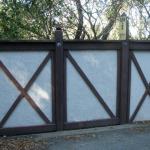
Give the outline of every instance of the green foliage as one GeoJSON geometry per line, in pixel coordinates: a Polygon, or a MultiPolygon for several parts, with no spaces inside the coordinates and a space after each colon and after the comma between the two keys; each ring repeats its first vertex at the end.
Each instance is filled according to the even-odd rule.
{"type": "Polygon", "coordinates": [[[53,39],[54,35],[54,31],[58,23],[63,27],[64,33],[64,38],[69,39],[74,39],[76,34],[80,32],[80,39],[117,39],[118,35],[118,22],[120,17],[123,12],[127,12],[128,13],[131,30],[130,37],[138,39],[148,39],[150,36],[150,26],[148,23],[148,18],[150,10],[150,0],[128,0],[130,1],[122,0],[69,0],[0,0],[0,39],[53,39]],[[80,17],[83,16],[83,22],[79,17],[78,10],[83,10],[80,13],[80,17]],[[80,1],[82,5],[79,9],[76,4],[80,1]],[[133,28],[138,32],[136,34],[132,34],[133,28]],[[82,30],[81,32],[78,29],[78,24],[82,30]]]}
{"type": "Polygon", "coordinates": [[[57,17],[61,14],[60,5],[62,4],[62,0],[55,1],[49,0],[42,1],[40,0],[31,0],[33,1],[27,0],[19,0],[15,2],[9,1],[1,3],[0,18],[0,38],[3,39],[35,39],[46,38],[50,38],[50,37],[53,31],[53,27],[55,26],[55,19],[57,15],[57,17]]]}

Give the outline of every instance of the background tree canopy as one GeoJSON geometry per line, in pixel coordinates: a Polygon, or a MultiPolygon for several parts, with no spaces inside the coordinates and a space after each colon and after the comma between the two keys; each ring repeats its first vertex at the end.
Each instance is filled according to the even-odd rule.
{"type": "Polygon", "coordinates": [[[130,38],[133,39],[150,39],[150,0],[0,0],[0,39],[53,39],[54,35],[54,31],[58,23],[63,27],[64,35],[64,39],[101,39],[105,40],[110,39],[119,39],[119,23],[121,15],[124,11],[127,15],[129,20],[130,38]]]}

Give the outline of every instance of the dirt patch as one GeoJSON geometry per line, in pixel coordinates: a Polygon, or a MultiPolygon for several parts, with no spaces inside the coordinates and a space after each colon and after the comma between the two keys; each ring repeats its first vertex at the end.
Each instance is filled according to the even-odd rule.
{"type": "Polygon", "coordinates": [[[45,150],[48,144],[48,142],[43,140],[37,140],[37,141],[32,138],[33,137],[23,138],[15,138],[11,137],[13,138],[0,138],[0,150],[45,150]]]}
{"type": "Polygon", "coordinates": [[[142,126],[138,126],[133,128],[129,128],[129,129],[131,132],[135,132],[140,133],[145,132],[146,129],[147,131],[146,125],[147,127],[150,126],[150,121],[141,121],[139,122],[135,122],[134,124],[140,125],[142,126]]]}
{"type": "Polygon", "coordinates": [[[65,140],[78,141],[86,137],[87,138],[96,138],[96,134],[81,134],[81,135],[67,136],[64,137],[65,140]]]}

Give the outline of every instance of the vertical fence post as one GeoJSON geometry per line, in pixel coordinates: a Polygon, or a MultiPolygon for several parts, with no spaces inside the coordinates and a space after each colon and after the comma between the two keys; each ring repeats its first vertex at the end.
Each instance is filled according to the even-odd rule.
{"type": "Polygon", "coordinates": [[[121,95],[120,110],[120,120],[121,124],[127,123],[128,122],[129,108],[129,96],[128,98],[129,90],[129,42],[127,40],[122,42],[121,58],[121,95]]]}
{"type": "Polygon", "coordinates": [[[63,33],[61,29],[62,28],[57,28],[55,32],[55,40],[56,44],[55,55],[55,96],[56,100],[55,98],[56,112],[56,122],[57,130],[63,130],[63,103],[64,99],[63,92],[63,77],[64,79],[63,74],[64,76],[63,71],[63,59],[64,55],[63,50],[63,33]]]}
{"type": "Polygon", "coordinates": [[[119,32],[120,40],[124,40],[129,39],[129,23],[127,15],[124,13],[121,15],[120,24],[120,29],[119,27],[120,31],[119,32]]]}

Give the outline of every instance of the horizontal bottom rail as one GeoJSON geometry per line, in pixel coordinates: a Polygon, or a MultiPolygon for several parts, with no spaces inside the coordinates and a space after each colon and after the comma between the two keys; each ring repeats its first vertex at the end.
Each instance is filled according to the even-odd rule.
{"type": "Polygon", "coordinates": [[[95,127],[108,126],[121,124],[120,123],[120,122],[118,118],[113,118],[115,119],[110,119],[96,120],[89,121],[75,122],[66,123],[64,124],[64,128],[65,130],[74,129],[90,128],[95,127]]]}
{"type": "Polygon", "coordinates": [[[0,131],[0,136],[9,136],[20,135],[27,134],[25,135],[30,134],[41,133],[53,131],[56,131],[56,125],[54,124],[50,124],[52,125],[47,125],[33,126],[21,127],[17,127],[13,128],[15,127],[9,128],[1,128],[0,131]]]}

